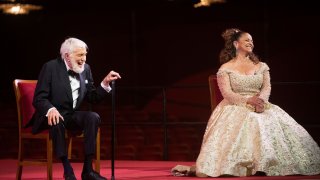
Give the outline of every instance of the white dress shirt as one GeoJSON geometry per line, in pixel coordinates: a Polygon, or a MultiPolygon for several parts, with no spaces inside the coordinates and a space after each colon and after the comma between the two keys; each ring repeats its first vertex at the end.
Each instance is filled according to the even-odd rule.
{"type": "MultiPolygon", "coordinates": [[[[70,75],[69,74],[69,78],[72,92],[73,104],[73,108],[75,108],[77,103],[77,100],[79,96],[80,83],[80,79],[77,79],[77,78],[70,75]]],[[[102,88],[106,90],[109,93],[112,89],[109,84],[107,87],[102,81],[100,84],[101,84],[102,88]]],[[[55,109],[55,107],[53,107],[49,109],[46,115],[47,116],[49,112],[53,109],[55,109]]],[[[64,60],[67,70],[68,72],[70,69],[64,60]]],[[[87,83],[87,80],[86,81],[87,83]]]]}

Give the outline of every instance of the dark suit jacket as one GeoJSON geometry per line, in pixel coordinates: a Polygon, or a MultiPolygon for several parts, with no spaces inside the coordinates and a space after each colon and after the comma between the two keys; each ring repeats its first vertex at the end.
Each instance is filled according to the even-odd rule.
{"type": "Polygon", "coordinates": [[[96,88],[94,85],[93,79],[90,67],[88,64],[85,64],[85,69],[80,75],[80,84],[79,95],[75,109],[73,109],[73,102],[70,82],[69,77],[65,63],[63,59],[59,58],[47,62],[43,66],[40,72],[34,95],[33,104],[36,110],[32,118],[28,124],[33,126],[32,131],[33,133],[37,133],[41,130],[40,127],[43,123],[44,119],[46,122],[47,120],[45,116],[50,108],[55,107],[60,113],[64,117],[72,114],[76,110],[77,110],[83,101],[83,100],[87,100],[90,102],[97,102],[101,100],[107,93],[100,85],[96,88]]]}

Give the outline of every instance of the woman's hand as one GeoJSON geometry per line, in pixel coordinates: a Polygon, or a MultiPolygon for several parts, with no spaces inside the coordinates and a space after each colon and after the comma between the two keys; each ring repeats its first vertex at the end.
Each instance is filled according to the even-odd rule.
{"type": "Polygon", "coordinates": [[[249,98],[248,97],[247,104],[248,104],[254,107],[255,112],[260,113],[264,112],[265,108],[264,110],[264,104],[265,104],[264,100],[259,97],[259,94],[258,94],[254,96],[253,96],[249,98]]]}
{"type": "Polygon", "coordinates": [[[255,112],[260,113],[264,112],[265,110],[264,104],[260,105],[257,105],[255,108],[255,112]]]}

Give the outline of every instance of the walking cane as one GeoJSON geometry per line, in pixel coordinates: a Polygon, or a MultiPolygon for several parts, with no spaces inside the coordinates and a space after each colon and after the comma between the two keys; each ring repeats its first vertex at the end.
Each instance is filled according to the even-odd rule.
{"type": "Polygon", "coordinates": [[[115,151],[115,88],[116,90],[115,86],[115,82],[114,79],[111,83],[112,93],[112,125],[111,123],[112,128],[112,132],[111,147],[112,148],[111,151],[111,180],[115,180],[114,171],[114,167],[115,151]]]}

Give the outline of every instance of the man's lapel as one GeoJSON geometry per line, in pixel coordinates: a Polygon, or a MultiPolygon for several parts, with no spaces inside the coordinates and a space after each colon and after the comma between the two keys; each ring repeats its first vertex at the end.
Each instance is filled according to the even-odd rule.
{"type": "MultiPolygon", "coordinates": [[[[66,66],[63,59],[60,59],[59,67],[60,73],[59,72],[60,78],[62,81],[61,83],[64,84],[64,88],[66,88],[67,97],[71,103],[72,101],[73,103],[72,92],[72,91],[69,77],[66,66]]],[[[57,82],[59,83],[61,82],[57,82]]]]}
{"type": "Polygon", "coordinates": [[[85,78],[84,73],[80,73],[79,77],[80,81],[79,97],[78,97],[76,106],[77,108],[80,104],[80,101],[81,103],[84,97],[85,91],[85,89],[86,88],[85,85],[86,85],[85,82],[85,78]]]}

